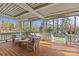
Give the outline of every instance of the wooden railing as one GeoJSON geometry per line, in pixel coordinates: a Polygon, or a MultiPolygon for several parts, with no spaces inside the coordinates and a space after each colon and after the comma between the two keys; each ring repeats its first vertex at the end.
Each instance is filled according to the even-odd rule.
{"type": "MultiPolygon", "coordinates": [[[[0,33],[0,43],[11,41],[12,41],[12,36],[15,35],[18,37],[20,37],[20,33],[18,32],[14,33],[0,33]]],[[[29,35],[27,34],[31,32],[22,32],[22,35],[24,35],[28,36],[29,35]]]]}
{"type": "Polygon", "coordinates": [[[15,35],[19,35],[19,33],[0,33],[0,43],[7,42],[8,41],[12,41],[12,36],[15,35]]]}

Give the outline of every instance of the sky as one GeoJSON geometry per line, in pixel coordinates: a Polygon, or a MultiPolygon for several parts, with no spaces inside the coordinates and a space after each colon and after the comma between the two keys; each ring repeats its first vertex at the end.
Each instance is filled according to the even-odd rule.
{"type": "Polygon", "coordinates": [[[18,22],[14,19],[12,19],[4,17],[0,17],[0,21],[6,21],[7,23],[7,21],[13,24],[16,24],[18,22]]]}
{"type": "Polygon", "coordinates": [[[33,22],[33,26],[40,27],[42,22],[42,20],[38,19],[36,20],[38,21],[33,21],[32,24],[33,22]]]}
{"type": "Polygon", "coordinates": [[[77,26],[79,26],[79,16],[77,16],[76,20],[77,24],[76,22],[77,26]]]}
{"type": "MultiPolygon", "coordinates": [[[[17,20],[4,17],[0,17],[0,21],[7,21],[13,24],[16,24],[17,22],[17,20]]],[[[42,22],[42,20],[38,19],[36,20],[38,21],[34,21],[32,22],[33,24],[31,25],[38,27],[40,27],[42,22]]],[[[76,16],[76,23],[78,27],[79,24],[79,16],[76,16]]],[[[53,23],[51,19],[48,21],[48,25],[49,24],[53,25],[53,23]]],[[[73,25],[74,21],[73,22],[74,18],[73,15],[72,17],[70,17],[68,18],[73,20],[71,22],[73,25]]],[[[62,23],[61,20],[63,18],[57,18],[60,20],[59,23],[60,25],[62,23]]],[[[55,18],[55,20],[56,20],[56,19],[55,18]]]]}

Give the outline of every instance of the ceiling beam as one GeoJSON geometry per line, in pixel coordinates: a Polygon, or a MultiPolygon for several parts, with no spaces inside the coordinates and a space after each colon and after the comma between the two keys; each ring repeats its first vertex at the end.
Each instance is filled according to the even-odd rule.
{"type": "Polygon", "coordinates": [[[4,3],[0,8],[0,12],[6,5],[6,3],[4,3]]]}
{"type": "Polygon", "coordinates": [[[25,13],[28,13],[28,11],[24,11],[24,12],[18,14],[12,17],[16,17],[21,15],[25,13]]]}
{"type": "Polygon", "coordinates": [[[0,11],[3,12],[12,4],[7,4],[5,8],[2,8],[4,9],[0,11]]]}
{"type": "Polygon", "coordinates": [[[34,14],[36,16],[40,18],[43,18],[44,20],[44,17],[32,8],[27,4],[21,3],[23,4],[18,3],[20,4],[16,4],[27,11],[29,11],[29,12],[34,14]]]}
{"type": "Polygon", "coordinates": [[[6,17],[12,19],[14,19],[18,20],[18,18],[13,17],[9,15],[5,14],[1,12],[0,15],[2,17],[6,17]]]}
{"type": "Polygon", "coordinates": [[[53,3],[48,5],[35,10],[36,11],[37,11],[48,8],[48,7],[52,7],[57,5],[61,3],[53,3]]]}
{"type": "Polygon", "coordinates": [[[77,7],[78,8],[67,9],[69,10],[64,10],[57,12],[47,15],[45,18],[55,16],[60,15],[60,14],[64,16],[67,15],[73,15],[71,14],[76,15],[78,15],[79,13],[79,8],[77,7]]]}
{"type": "MultiPolygon", "coordinates": [[[[32,11],[35,12],[36,12],[43,9],[53,6],[58,5],[58,3],[52,3],[54,4],[50,4],[48,5],[35,10],[32,11]]],[[[31,10],[30,12],[22,14],[21,16],[25,16],[32,13],[31,10]]],[[[18,18],[20,16],[15,17],[18,18]]],[[[21,5],[21,4],[20,3],[20,5],[21,5]]],[[[28,8],[27,7],[27,9],[28,9],[28,8]]],[[[44,17],[44,16],[43,15],[43,17],[44,17]]]]}
{"type": "Polygon", "coordinates": [[[11,18],[11,16],[3,14],[4,13],[0,13],[0,16],[11,18]]]}
{"type": "Polygon", "coordinates": [[[6,5],[6,3],[4,3],[0,8],[0,16],[2,16],[11,18],[12,17],[1,12],[6,5]]]}
{"type": "MultiPolygon", "coordinates": [[[[3,3],[3,4],[0,8],[0,16],[5,17],[12,19],[19,19],[14,17],[13,17],[5,13],[4,10],[6,11],[6,7],[7,8],[12,4],[8,4],[7,6],[7,3],[3,3]],[[4,12],[4,13],[3,14],[3,12],[4,12]]],[[[9,10],[8,9],[8,11],[9,11],[9,10]]]]}
{"type": "Polygon", "coordinates": [[[15,4],[12,4],[6,11],[6,13],[11,15],[12,17],[14,14],[13,9],[15,9],[15,4]]]}

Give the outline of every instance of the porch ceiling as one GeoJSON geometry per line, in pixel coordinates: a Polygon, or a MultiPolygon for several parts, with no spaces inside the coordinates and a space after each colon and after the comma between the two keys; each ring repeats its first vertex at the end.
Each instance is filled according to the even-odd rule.
{"type": "Polygon", "coordinates": [[[3,16],[11,18],[18,18],[22,17],[23,19],[28,18],[32,19],[35,18],[40,18],[44,19],[47,18],[51,18],[55,16],[59,16],[60,14],[64,16],[68,15],[72,15],[68,13],[75,12],[77,12],[72,14],[74,15],[78,15],[79,14],[78,10],[79,12],[79,4],[77,3],[59,3],[61,4],[57,3],[50,3],[52,4],[46,3],[0,3],[0,16],[3,16]]]}

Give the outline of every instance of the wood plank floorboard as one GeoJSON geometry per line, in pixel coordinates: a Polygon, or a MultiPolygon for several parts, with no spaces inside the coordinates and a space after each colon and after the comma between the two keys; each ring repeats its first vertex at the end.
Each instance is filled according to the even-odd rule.
{"type": "Polygon", "coordinates": [[[14,43],[14,45],[12,42],[8,42],[6,43],[1,43],[0,46],[0,56],[79,56],[79,47],[74,46],[76,47],[72,46],[62,45],[46,42],[41,42],[39,48],[34,52],[35,51],[31,51],[24,46],[19,46],[19,45],[14,43]]]}

